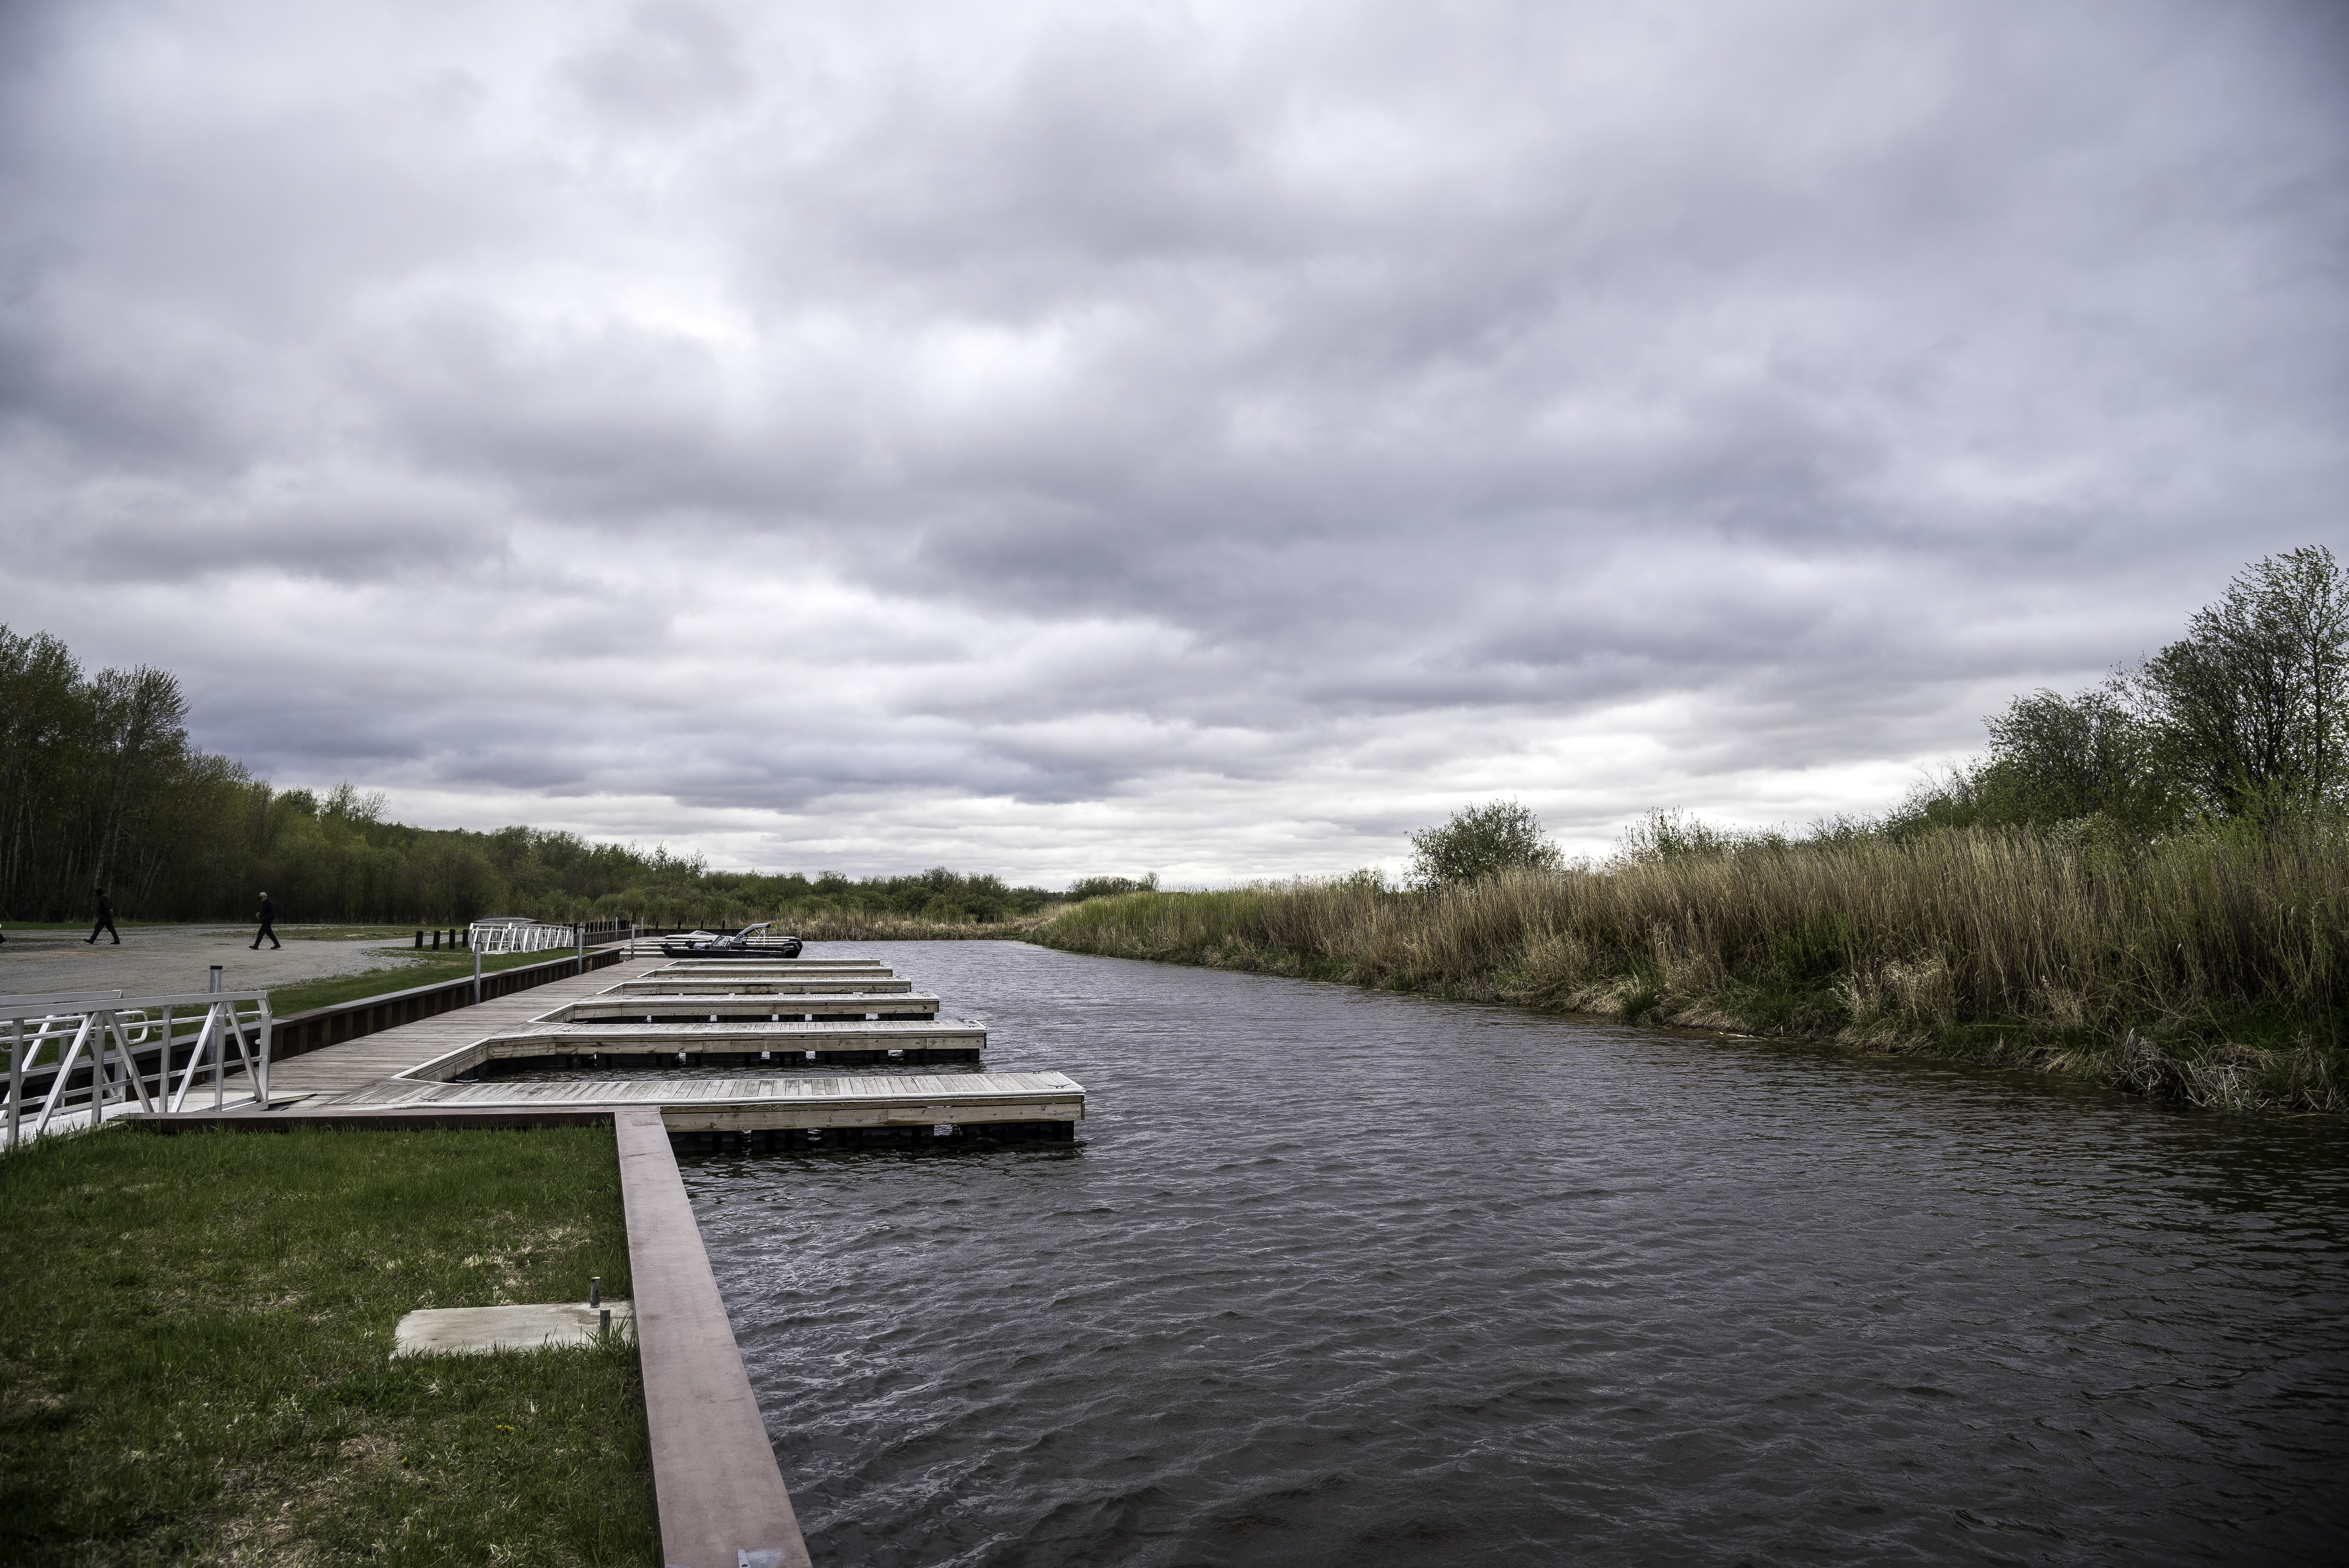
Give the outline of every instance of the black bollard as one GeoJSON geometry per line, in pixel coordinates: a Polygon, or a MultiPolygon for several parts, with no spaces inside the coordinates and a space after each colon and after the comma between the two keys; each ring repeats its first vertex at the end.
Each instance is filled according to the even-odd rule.
{"type": "Polygon", "coordinates": [[[420,928],[415,932],[415,940],[414,944],[417,949],[422,949],[424,934],[420,928]]]}

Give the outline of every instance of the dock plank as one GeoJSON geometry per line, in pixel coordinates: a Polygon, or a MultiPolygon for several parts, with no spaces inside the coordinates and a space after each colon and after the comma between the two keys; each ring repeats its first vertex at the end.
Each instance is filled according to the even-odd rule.
{"type": "Polygon", "coordinates": [[[560,1083],[389,1080],[338,1097],[326,1109],[419,1109],[483,1110],[593,1104],[616,1109],[657,1109],[674,1131],[755,1130],[1044,1121],[1077,1122],[1084,1119],[1084,1089],[1061,1073],[1048,1072],[809,1076],[592,1080],[560,1083]]]}
{"type": "Polygon", "coordinates": [[[620,1020],[716,1015],[724,1016],[754,1014],[761,1017],[849,1013],[861,1016],[874,1013],[937,1012],[942,999],[934,994],[914,994],[908,989],[891,992],[793,991],[754,993],[599,995],[563,1006],[542,1016],[546,1022],[570,1022],[598,1018],[620,1020]]]}
{"type": "Polygon", "coordinates": [[[492,1061],[576,1055],[748,1054],[757,1052],[825,1054],[904,1050],[978,1053],[986,1049],[985,1026],[960,1020],[726,1022],[722,1023],[671,1021],[650,1025],[609,1021],[532,1026],[465,1042],[430,1059],[380,1078],[449,1080],[492,1061]]]}
{"type": "Polygon", "coordinates": [[[810,1568],[810,1559],[679,1175],[662,1116],[657,1110],[623,1110],[615,1116],[629,1253],[636,1331],[646,1402],[664,1561],[670,1568],[810,1568]]]}

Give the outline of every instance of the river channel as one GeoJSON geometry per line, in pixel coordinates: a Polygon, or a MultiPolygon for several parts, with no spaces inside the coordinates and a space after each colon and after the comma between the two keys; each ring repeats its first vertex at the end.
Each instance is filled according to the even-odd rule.
{"type": "Polygon", "coordinates": [[[2082,1086],[1323,985],[968,942],[811,948],[875,954],[990,1030],[990,1068],[1065,1070],[1091,1091],[1091,1116],[1075,1145],[686,1158],[685,1179],[815,1562],[850,1565],[1637,1563],[2341,1562],[2349,1532],[2349,1138],[2333,1123],[2183,1112],[2082,1086]]]}

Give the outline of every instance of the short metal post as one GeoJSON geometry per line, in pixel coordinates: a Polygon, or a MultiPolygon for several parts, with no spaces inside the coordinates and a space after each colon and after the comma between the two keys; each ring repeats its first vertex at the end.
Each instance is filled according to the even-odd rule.
{"type": "Polygon", "coordinates": [[[592,1307],[599,1306],[601,1300],[601,1276],[592,1276],[588,1305],[592,1307]]]}
{"type": "Polygon", "coordinates": [[[481,965],[480,947],[476,944],[472,946],[473,970],[472,998],[474,1004],[478,1005],[481,999],[481,965]]]}
{"type": "Polygon", "coordinates": [[[415,933],[414,945],[416,949],[422,950],[424,932],[419,928],[415,933]]]}

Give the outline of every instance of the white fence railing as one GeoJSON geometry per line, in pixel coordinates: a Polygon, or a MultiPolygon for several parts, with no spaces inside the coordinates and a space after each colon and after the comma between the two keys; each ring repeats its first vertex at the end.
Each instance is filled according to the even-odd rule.
{"type": "Polygon", "coordinates": [[[481,954],[525,953],[573,946],[576,943],[578,928],[569,924],[543,924],[536,923],[492,921],[473,923],[469,928],[468,941],[481,954]]]}
{"type": "Polygon", "coordinates": [[[101,1122],[113,1108],[179,1111],[193,1091],[207,1087],[212,1109],[225,1105],[231,1047],[245,1076],[236,1097],[266,1106],[272,1019],[266,993],[200,992],[124,999],[119,992],[0,996],[0,1032],[8,1054],[5,1103],[0,1109],[0,1139],[11,1149],[25,1138],[101,1122]]]}

